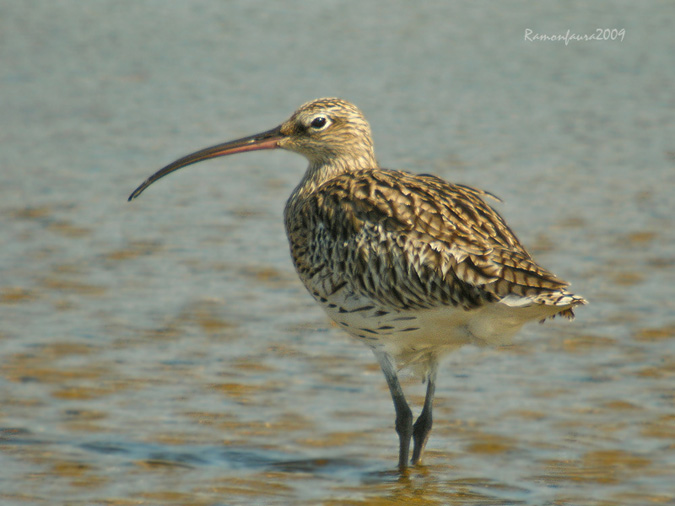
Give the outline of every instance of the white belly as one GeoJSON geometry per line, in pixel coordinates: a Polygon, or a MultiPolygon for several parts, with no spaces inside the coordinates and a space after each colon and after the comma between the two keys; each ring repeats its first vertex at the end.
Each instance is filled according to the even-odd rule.
{"type": "Polygon", "coordinates": [[[465,344],[474,344],[479,346],[508,344],[513,336],[527,321],[542,319],[561,309],[537,305],[522,307],[512,307],[500,302],[489,303],[479,308],[470,310],[452,306],[442,306],[430,309],[396,310],[379,306],[370,299],[341,291],[328,300],[319,300],[329,317],[350,334],[374,349],[382,349],[393,357],[400,368],[413,366],[419,374],[423,374],[429,361],[452,351],[465,344]]]}

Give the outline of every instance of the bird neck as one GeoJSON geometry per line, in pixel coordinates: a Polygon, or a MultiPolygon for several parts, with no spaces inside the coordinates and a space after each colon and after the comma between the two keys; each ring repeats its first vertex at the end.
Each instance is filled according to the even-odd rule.
{"type": "Polygon", "coordinates": [[[295,189],[294,193],[310,194],[323,184],[330,180],[344,174],[361,170],[378,168],[378,163],[371,149],[361,153],[359,157],[352,154],[348,157],[332,156],[327,160],[319,159],[311,160],[300,183],[295,189]]]}
{"type": "Polygon", "coordinates": [[[331,158],[330,162],[315,161],[311,161],[303,177],[292,193],[286,204],[285,212],[286,218],[293,208],[298,205],[301,205],[305,198],[312,194],[325,183],[344,174],[361,170],[374,169],[378,168],[378,163],[371,151],[368,156],[352,157],[348,159],[338,158],[331,158]]]}

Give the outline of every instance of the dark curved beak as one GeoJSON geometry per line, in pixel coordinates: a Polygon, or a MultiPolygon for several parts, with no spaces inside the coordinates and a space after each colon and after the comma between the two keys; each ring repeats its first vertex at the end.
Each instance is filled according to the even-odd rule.
{"type": "Polygon", "coordinates": [[[161,169],[148,178],[137,188],[132,193],[127,200],[130,201],[138,197],[148,186],[167,175],[179,169],[192,164],[209,159],[242,152],[278,148],[278,142],[285,137],[281,132],[281,125],[271,130],[250,136],[206,148],[188,155],[177,160],[161,169]]]}

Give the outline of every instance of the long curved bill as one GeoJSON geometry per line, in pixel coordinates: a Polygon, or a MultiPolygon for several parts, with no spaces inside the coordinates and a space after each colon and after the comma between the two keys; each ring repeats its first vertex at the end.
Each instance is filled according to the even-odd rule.
{"type": "Polygon", "coordinates": [[[281,132],[281,125],[271,130],[224,143],[200,150],[179,159],[166,166],[155,173],[147,179],[137,188],[132,192],[128,199],[130,201],[136,198],[149,186],[158,180],[171,173],[179,169],[192,164],[209,159],[242,152],[269,149],[274,149],[278,147],[278,143],[284,136],[281,132]]]}

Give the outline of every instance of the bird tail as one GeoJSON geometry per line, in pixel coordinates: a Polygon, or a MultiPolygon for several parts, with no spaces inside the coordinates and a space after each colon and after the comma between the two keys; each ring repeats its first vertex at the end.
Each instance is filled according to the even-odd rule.
{"type": "Polygon", "coordinates": [[[541,322],[556,316],[561,316],[571,320],[575,318],[573,308],[580,305],[584,305],[588,303],[583,296],[573,294],[565,290],[558,290],[543,292],[533,296],[520,296],[512,294],[502,298],[500,302],[508,306],[516,308],[534,307],[538,306],[543,310],[545,315],[541,322]]]}

